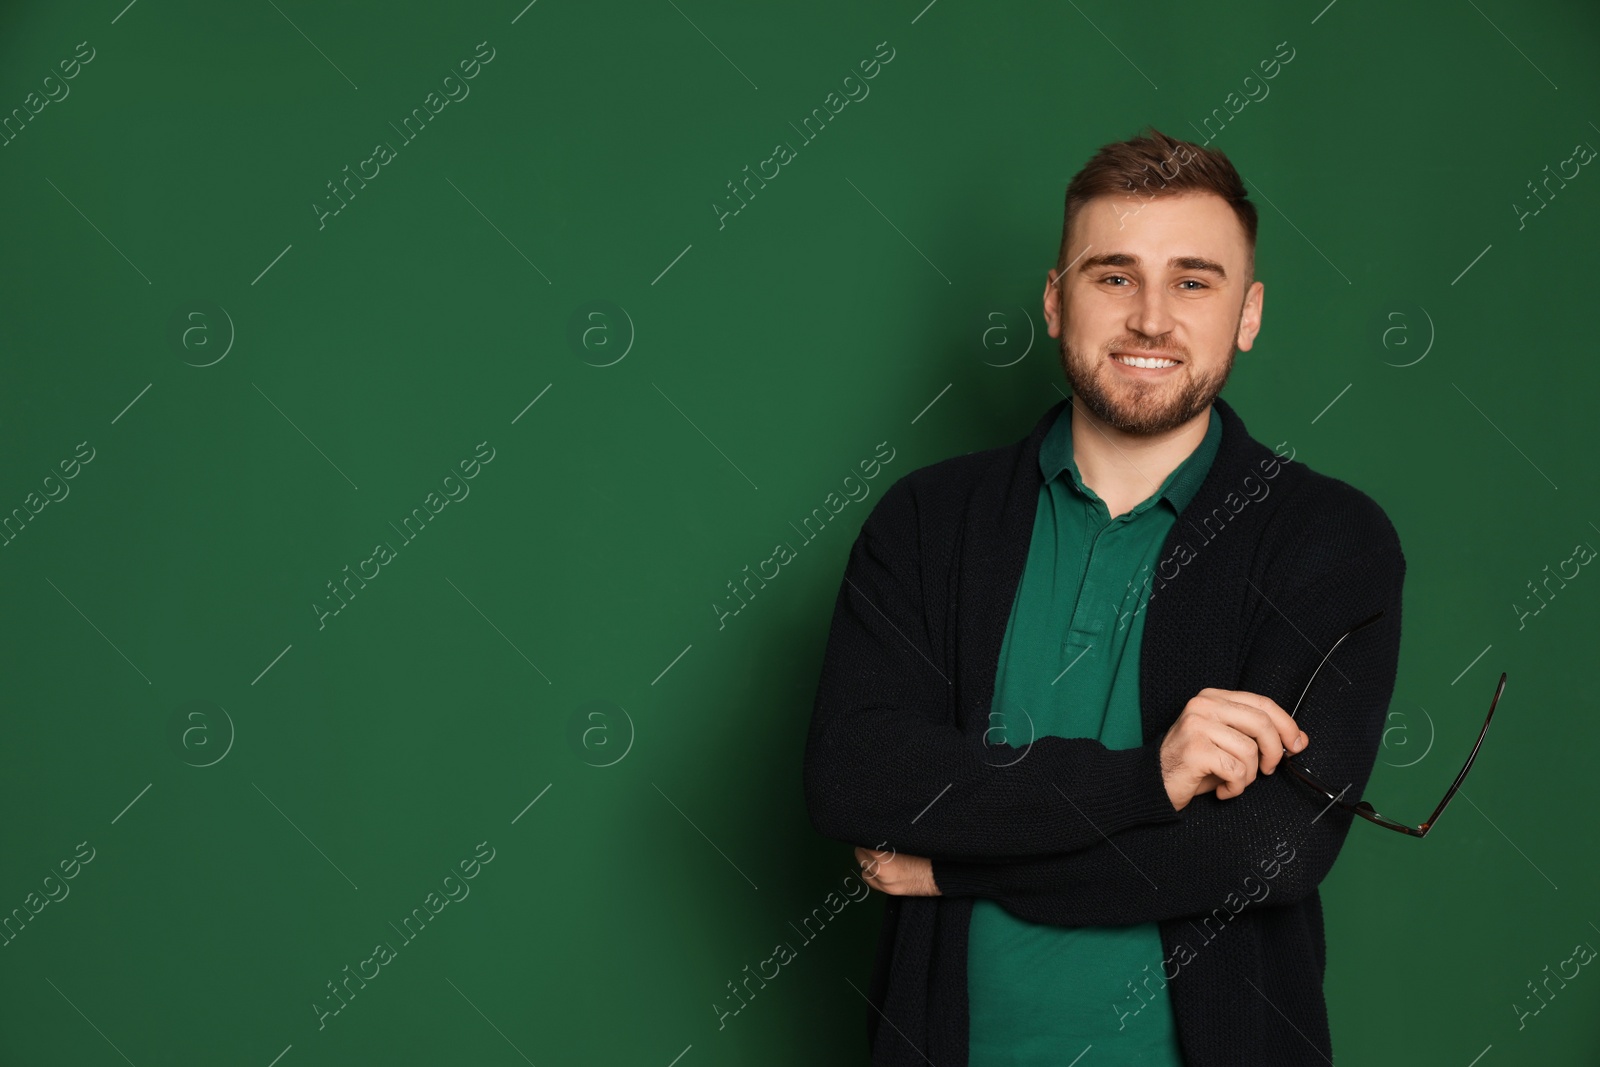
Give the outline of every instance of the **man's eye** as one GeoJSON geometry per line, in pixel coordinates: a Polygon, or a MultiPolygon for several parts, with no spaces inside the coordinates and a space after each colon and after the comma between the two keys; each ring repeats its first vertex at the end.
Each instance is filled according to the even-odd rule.
{"type": "Polygon", "coordinates": [[[1207,287],[1205,284],[1195,279],[1187,279],[1179,284],[1193,284],[1201,288],[1207,287]]]}
{"type": "Polygon", "coordinates": [[[1117,280],[1121,280],[1125,281],[1129,280],[1121,276],[1109,276],[1101,280],[1108,282],[1117,280]]]}

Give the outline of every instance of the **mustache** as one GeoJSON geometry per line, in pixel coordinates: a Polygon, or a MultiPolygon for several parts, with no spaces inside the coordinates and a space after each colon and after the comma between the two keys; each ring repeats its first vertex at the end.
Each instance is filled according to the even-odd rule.
{"type": "Polygon", "coordinates": [[[1104,354],[1108,358],[1115,352],[1128,350],[1159,355],[1167,355],[1187,362],[1189,357],[1186,351],[1180,348],[1149,343],[1129,341],[1116,343],[1106,348],[1104,354]]]}

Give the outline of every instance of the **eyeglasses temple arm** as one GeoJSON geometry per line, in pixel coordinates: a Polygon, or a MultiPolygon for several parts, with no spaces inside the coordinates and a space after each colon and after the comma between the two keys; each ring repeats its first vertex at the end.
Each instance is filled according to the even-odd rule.
{"type": "Polygon", "coordinates": [[[1419,827],[1425,830],[1433,825],[1461,784],[1475,759],[1506,683],[1506,674],[1502,672],[1486,718],[1477,740],[1465,764],[1457,776],[1443,799],[1428,820],[1419,827]]]}
{"type": "Polygon", "coordinates": [[[1331,646],[1313,671],[1299,697],[1296,701],[1294,709],[1289,713],[1292,718],[1296,718],[1301,705],[1320,671],[1328,661],[1334,651],[1350,636],[1361,629],[1379,620],[1385,614],[1384,609],[1380,609],[1373,614],[1353,626],[1337,640],[1331,646]]]}

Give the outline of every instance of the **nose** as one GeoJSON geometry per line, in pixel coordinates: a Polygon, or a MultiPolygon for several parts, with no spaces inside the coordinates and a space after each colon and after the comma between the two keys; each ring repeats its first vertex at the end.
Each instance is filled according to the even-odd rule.
{"type": "Polygon", "coordinates": [[[1170,332],[1176,322],[1171,305],[1172,297],[1161,288],[1145,287],[1136,295],[1129,309],[1128,328],[1144,337],[1159,338],[1170,332]]]}

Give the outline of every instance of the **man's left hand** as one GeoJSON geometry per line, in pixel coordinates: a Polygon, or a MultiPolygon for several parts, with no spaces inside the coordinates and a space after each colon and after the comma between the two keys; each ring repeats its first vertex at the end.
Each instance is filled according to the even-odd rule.
{"type": "Polygon", "coordinates": [[[933,878],[931,859],[923,857],[857,847],[854,852],[862,870],[862,878],[870,887],[890,895],[913,896],[942,896],[933,878]]]}

